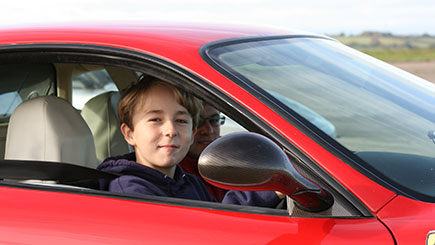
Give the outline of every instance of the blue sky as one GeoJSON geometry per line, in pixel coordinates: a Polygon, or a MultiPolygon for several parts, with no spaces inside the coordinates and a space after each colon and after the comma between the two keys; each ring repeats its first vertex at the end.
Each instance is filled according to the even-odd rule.
{"type": "Polygon", "coordinates": [[[325,34],[337,34],[342,32],[348,34],[358,34],[366,30],[374,31],[391,32],[395,34],[428,34],[435,35],[435,0],[316,0],[295,1],[291,0],[157,0],[152,1],[144,0],[76,0],[72,1],[32,0],[3,1],[0,13],[0,26],[6,26],[27,24],[75,22],[104,21],[160,21],[230,23],[279,27],[284,28],[297,29],[325,34]]]}

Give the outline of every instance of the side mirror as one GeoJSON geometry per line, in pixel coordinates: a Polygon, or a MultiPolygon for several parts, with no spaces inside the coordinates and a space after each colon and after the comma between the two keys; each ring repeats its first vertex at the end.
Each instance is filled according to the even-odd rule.
{"type": "Polygon", "coordinates": [[[198,165],[200,174],[209,182],[214,185],[226,189],[231,189],[245,191],[253,191],[266,190],[279,191],[287,195],[295,201],[295,205],[306,211],[317,212],[323,211],[331,207],[333,203],[333,197],[328,193],[317,185],[304,177],[293,167],[287,156],[278,145],[271,140],[259,134],[247,132],[235,133],[226,135],[216,140],[206,147],[200,156],[198,165]]]}

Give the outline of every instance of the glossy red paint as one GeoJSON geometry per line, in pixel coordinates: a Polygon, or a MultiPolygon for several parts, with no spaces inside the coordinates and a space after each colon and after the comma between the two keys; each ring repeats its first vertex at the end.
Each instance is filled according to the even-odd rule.
{"type": "Polygon", "coordinates": [[[189,244],[196,243],[219,244],[320,244],[348,244],[352,241],[356,244],[394,244],[393,240],[386,228],[375,219],[336,219],[314,218],[294,218],[213,210],[207,209],[184,207],[116,199],[102,197],[0,187],[0,201],[5,208],[0,209],[0,242],[11,244],[141,244],[144,242],[154,244],[189,244]]]}
{"type": "Polygon", "coordinates": [[[391,230],[398,244],[426,244],[426,239],[429,232],[435,230],[435,208],[433,203],[428,203],[416,201],[402,196],[398,196],[377,214],[378,216],[383,223],[391,230]]]}
{"type": "Polygon", "coordinates": [[[56,243],[69,244],[85,243],[123,244],[140,243],[145,240],[150,243],[235,243],[320,244],[394,244],[393,234],[399,244],[424,244],[427,233],[434,228],[434,205],[404,198],[379,185],[343,162],[294,127],[261,102],[208,65],[199,55],[200,47],[209,42],[223,39],[270,34],[275,35],[288,34],[287,32],[240,28],[230,29],[218,26],[191,27],[154,25],[144,26],[108,26],[52,27],[42,27],[12,30],[0,30],[0,45],[11,47],[16,44],[53,43],[87,44],[126,49],[156,56],[190,71],[232,97],[265,121],[312,159],[369,208],[375,218],[301,218],[242,213],[201,208],[185,207],[96,196],[0,187],[0,202],[4,208],[0,209],[0,243],[56,243]],[[417,221],[409,224],[410,219],[417,221]]]}
{"type": "MultiPolygon", "coordinates": [[[[218,26],[160,25],[126,26],[106,25],[91,26],[87,24],[83,26],[43,27],[39,27],[16,29],[6,29],[0,30],[0,45],[15,44],[44,43],[71,43],[90,44],[123,48],[134,50],[141,50],[153,53],[176,60],[176,57],[181,58],[183,53],[190,54],[191,49],[195,50],[203,44],[217,40],[247,36],[268,35],[289,34],[282,31],[267,31],[251,28],[238,28],[230,29],[223,26],[218,26]]],[[[187,61],[184,57],[183,63],[187,61]]]]}

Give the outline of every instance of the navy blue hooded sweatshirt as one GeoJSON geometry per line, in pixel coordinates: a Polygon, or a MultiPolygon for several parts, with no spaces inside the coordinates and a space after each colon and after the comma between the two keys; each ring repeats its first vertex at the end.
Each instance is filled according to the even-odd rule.
{"type": "MultiPolygon", "coordinates": [[[[135,152],[121,156],[109,158],[99,165],[96,169],[112,173],[122,174],[122,176],[110,181],[102,181],[101,189],[121,193],[162,196],[216,202],[216,200],[209,193],[206,187],[198,177],[187,173],[185,174],[180,166],[176,166],[174,178],[171,178],[164,174],[156,170],[135,162],[135,152]]],[[[221,203],[268,207],[274,207],[278,204],[280,200],[276,194],[272,191],[228,191],[224,197],[221,203]]]]}

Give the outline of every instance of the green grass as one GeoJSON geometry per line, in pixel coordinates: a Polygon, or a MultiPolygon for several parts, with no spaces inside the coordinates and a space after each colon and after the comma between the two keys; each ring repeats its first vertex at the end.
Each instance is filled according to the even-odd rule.
{"type": "Polygon", "coordinates": [[[371,37],[361,36],[346,36],[342,37],[332,37],[347,45],[352,46],[352,44],[355,45],[370,45],[372,41],[372,39],[371,37]]]}
{"type": "Polygon", "coordinates": [[[334,36],[332,37],[347,45],[377,58],[388,62],[401,61],[431,61],[435,60],[435,37],[431,36],[404,36],[382,35],[382,33],[377,33],[367,34],[363,35],[355,36],[334,36]]]}
{"type": "Polygon", "coordinates": [[[435,60],[435,49],[420,49],[388,50],[367,50],[361,49],[360,51],[384,61],[388,62],[401,61],[430,61],[435,60]]]}

